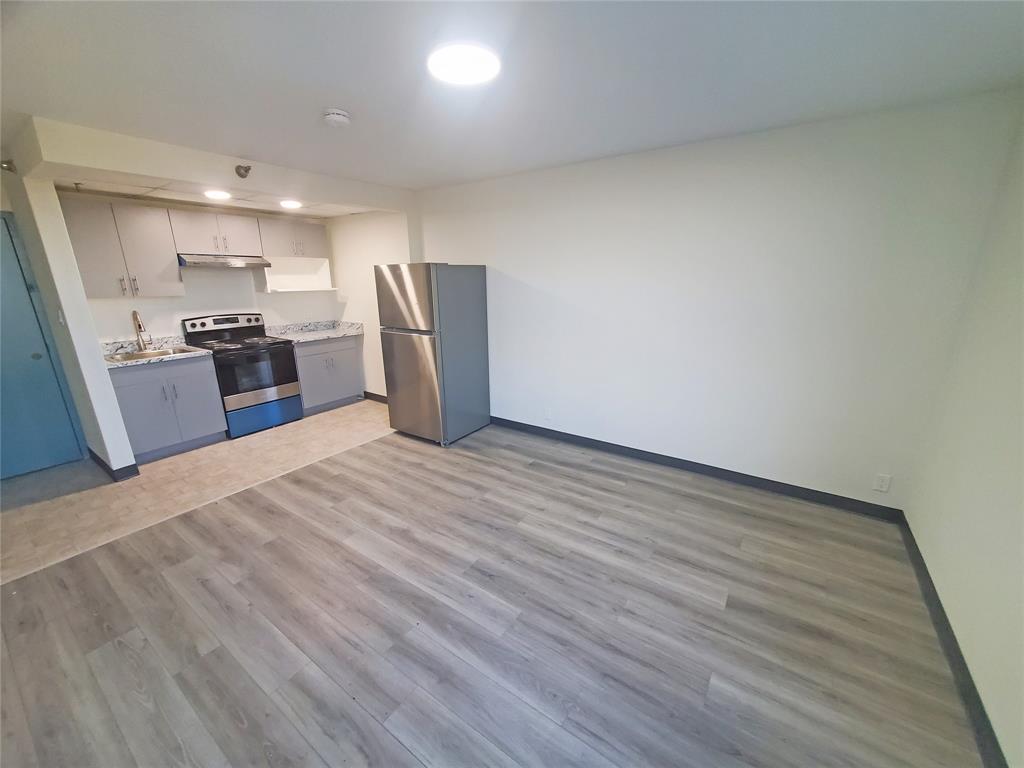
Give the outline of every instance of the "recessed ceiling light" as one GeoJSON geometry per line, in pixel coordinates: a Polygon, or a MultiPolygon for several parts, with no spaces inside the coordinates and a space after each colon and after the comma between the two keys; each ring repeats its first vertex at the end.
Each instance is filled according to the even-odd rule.
{"type": "Polygon", "coordinates": [[[299,201],[290,199],[280,200],[280,206],[287,209],[298,209],[302,207],[302,203],[299,201]]]}
{"type": "Polygon", "coordinates": [[[203,193],[208,199],[217,200],[226,200],[231,199],[232,196],[229,192],[221,190],[207,190],[203,193]]]}
{"type": "Polygon", "coordinates": [[[434,51],[428,58],[427,65],[430,72],[437,79],[453,85],[473,85],[485,83],[495,78],[501,70],[501,62],[496,54],[484,47],[473,44],[453,44],[444,46],[434,51]]]}

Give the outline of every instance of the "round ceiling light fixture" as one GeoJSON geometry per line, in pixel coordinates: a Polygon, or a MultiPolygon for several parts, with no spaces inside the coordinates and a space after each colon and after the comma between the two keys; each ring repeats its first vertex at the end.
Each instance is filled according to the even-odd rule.
{"type": "Polygon", "coordinates": [[[299,201],[292,199],[286,199],[280,201],[280,207],[287,209],[297,209],[301,208],[303,204],[299,201]]]}
{"type": "Polygon", "coordinates": [[[205,197],[212,200],[226,200],[231,199],[232,196],[229,192],[221,190],[206,190],[204,193],[205,197]]]}
{"type": "Polygon", "coordinates": [[[492,80],[501,72],[501,61],[494,52],[480,45],[465,43],[459,43],[442,46],[431,53],[427,61],[428,70],[437,79],[448,84],[464,86],[483,84],[492,80]]]}
{"type": "Polygon", "coordinates": [[[347,111],[336,108],[328,108],[323,111],[322,116],[323,121],[329,126],[334,127],[342,127],[351,124],[351,116],[347,111]]]}

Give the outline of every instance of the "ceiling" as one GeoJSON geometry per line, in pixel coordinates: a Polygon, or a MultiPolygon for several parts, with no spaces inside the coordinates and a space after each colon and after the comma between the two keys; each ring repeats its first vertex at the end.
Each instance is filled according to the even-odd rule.
{"type": "Polygon", "coordinates": [[[425,3],[228,2],[176,3],[2,2],[3,140],[9,140],[26,113],[309,171],[403,187],[419,188],[481,178],[1015,84],[1024,79],[1024,3],[927,2],[581,3],[425,3]],[[455,88],[431,80],[424,63],[433,47],[452,40],[471,40],[489,45],[503,57],[502,75],[487,87],[455,88]],[[349,128],[331,129],[319,121],[323,107],[341,107],[353,115],[349,128]]]}

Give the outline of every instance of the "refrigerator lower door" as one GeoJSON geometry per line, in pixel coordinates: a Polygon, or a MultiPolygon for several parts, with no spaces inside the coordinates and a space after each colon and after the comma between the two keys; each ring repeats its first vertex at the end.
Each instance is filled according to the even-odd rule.
{"type": "Polygon", "coordinates": [[[437,442],[444,442],[441,396],[438,366],[438,339],[435,335],[382,328],[381,337],[391,428],[437,442]]]}

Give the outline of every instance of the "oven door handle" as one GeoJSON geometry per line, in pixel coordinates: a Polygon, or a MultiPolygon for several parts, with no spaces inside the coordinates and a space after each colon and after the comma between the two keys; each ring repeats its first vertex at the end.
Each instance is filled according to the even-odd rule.
{"type": "Polygon", "coordinates": [[[223,397],[224,409],[228,412],[301,394],[301,390],[298,380],[261,389],[249,391],[223,397]]]}
{"type": "Polygon", "coordinates": [[[290,345],[281,345],[277,346],[266,347],[259,349],[242,350],[227,352],[220,352],[215,355],[215,361],[228,360],[235,360],[241,358],[259,356],[264,357],[268,357],[274,352],[281,350],[290,348],[290,345]]]}
{"type": "Polygon", "coordinates": [[[254,357],[269,357],[269,350],[265,349],[263,350],[252,350],[242,351],[224,352],[216,354],[214,358],[215,362],[224,361],[232,361],[245,358],[254,357]]]}

